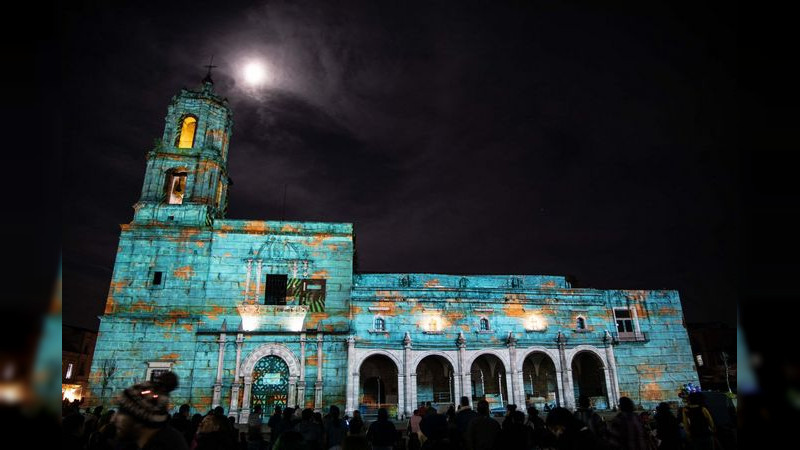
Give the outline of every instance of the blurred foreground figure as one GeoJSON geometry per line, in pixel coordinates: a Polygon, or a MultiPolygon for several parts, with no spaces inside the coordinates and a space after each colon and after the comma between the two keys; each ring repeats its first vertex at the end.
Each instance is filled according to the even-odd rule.
{"type": "Polygon", "coordinates": [[[177,387],[178,383],[177,376],[171,372],[167,372],[158,377],[155,381],[136,384],[124,390],[117,398],[119,409],[115,417],[118,438],[121,449],[141,449],[145,450],[168,449],[188,449],[184,436],[178,431],[167,424],[169,417],[167,410],[169,403],[169,393],[177,387]]]}

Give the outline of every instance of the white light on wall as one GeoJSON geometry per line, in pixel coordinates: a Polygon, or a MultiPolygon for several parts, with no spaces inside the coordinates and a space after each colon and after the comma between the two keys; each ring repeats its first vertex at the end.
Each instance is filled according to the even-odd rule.
{"type": "Polygon", "coordinates": [[[244,331],[253,331],[259,328],[260,323],[260,319],[257,315],[253,315],[243,314],[242,317],[242,327],[244,331]]]}
{"type": "Polygon", "coordinates": [[[438,314],[427,314],[423,319],[421,324],[424,331],[429,332],[439,332],[444,329],[445,325],[443,318],[438,314]]]}
{"type": "Polygon", "coordinates": [[[72,375],[73,368],[73,364],[69,362],[65,377],[65,379],[71,379],[72,375]]]}
{"type": "Polygon", "coordinates": [[[545,318],[537,314],[533,314],[527,318],[525,324],[525,328],[530,331],[542,331],[546,330],[547,326],[547,322],[545,318]]]}

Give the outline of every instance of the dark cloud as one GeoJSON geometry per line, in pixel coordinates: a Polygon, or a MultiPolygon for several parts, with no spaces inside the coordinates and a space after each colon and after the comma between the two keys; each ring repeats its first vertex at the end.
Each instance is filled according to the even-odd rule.
{"type": "Polygon", "coordinates": [[[234,2],[172,2],[153,9],[140,4],[73,6],[63,17],[65,187],[64,296],[65,322],[92,328],[102,310],[121,223],[129,222],[144,173],[144,154],[161,135],[166,105],[180,87],[195,85],[203,75],[203,66],[214,54],[216,89],[230,99],[235,121],[228,168],[234,181],[229,218],[355,221],[361,271],[573,274],[586,286],[602,288],[668,288],[681,290],[688,321],[734,320],[738,224],[733,89],[733,28],[721,11],[699,3],[686,12],[666,3],[597,5],[560,2],[234,2]],[[265,89],[253,90],[238,80],[241,66],[250,58],[264,58],[273,78],[265,89]]]}

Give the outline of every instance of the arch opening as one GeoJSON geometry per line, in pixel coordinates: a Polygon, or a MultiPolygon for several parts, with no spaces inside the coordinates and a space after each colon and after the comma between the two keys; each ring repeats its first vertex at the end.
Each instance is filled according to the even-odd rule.
{"type": "Polygon", "coordinates": [[[598,356],[591,352],[587,351],[582,351],[575,355],[571,363],[573,382],[573,388],[576,401],[582,396],[588,397],[592,405],[596,409],[609,409],[605,372],[602,361],[598,356]]]}
{"type": "Polygon", "coordinates": [[[384,355],[371,355],[362,362],[359,371],[359,392],[358,399],[360,412],[364,416],[376,416],[379,408],[387,408],[390,417],[397,417],[398,405],[398,369],[393,360],[384,355]]]}
{"type": "Polygon", "coordinates": [[[446,358],[438,355],[430,355],[423,358],[416,367],[417,398],[417,402],[421,404],[429,401],[436,409],[440,405],[444,405],[455,404],[455,383],[457,382],[452,365],[446,358]]]}
{"type": "Polygon", "coordinates": [[[288,403],[289,385],[289,366],[283,359],[277,356],[271,355],[259,359],[252,371],[252,378],[250,411],[252,412],[257,404],[262,407],[264,416],[269,416],[274,412],[275,406],[286,407],[288,403]]]}
{"type": "Polygon", "coordinates": [[[543,410],[546,404],[552,407],[561,406],[562,402],[558,391],[555,365],[552,359],[546,354],[542,352],[533,352],[525,358],[522,365],[523,385],[525,396],[526,407],[535,406],[538,410],[543,410]]]}
{"type": "Polygon", "coordinates": [[[489,403],[490,409],[503,408],[508,401],[507,395],[508,389],[504,364],[497,356],[489,354],[482,354],[475,359],[471,366],[470,372],[472,388],[472,400],[474,405],[480,400],[485,400],[489,403]]]}

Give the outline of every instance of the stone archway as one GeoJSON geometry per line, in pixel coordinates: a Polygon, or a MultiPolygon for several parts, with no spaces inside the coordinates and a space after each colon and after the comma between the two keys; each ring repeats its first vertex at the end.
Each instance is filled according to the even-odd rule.
{"type": "Polygon", "coordinates": [[[588,397],[592,404],[597,409],[606,409],[610,408],[609,395],[607,387],[608,383],[606,376],[606,369],[602,358],[592,351],[584,350],[576,353],[573,357],[570,364],[572,375],[574,397],[577,405],[580,396],[584,395],[588,397]]]}
{"type": "Polygon", "coordinates": [[[288,379],[285,380],[287,392],[287,400],[288,405],[293,406],[296,401],[296,388],[300,373],[300,364],[299,360],[285,345],[272,343],[262,345],[250,353],[241,366],[240,373],[244,380],[244,388],[242,404],[242,408],[239,416],[239,423],[247,422],[251,409],[251,398],[254,382],[258,383],[260,379],[261,374],[256,372],[256,367],[262,359],[272,356],[279,358],[285,363],[288,370],[288,379]]]}
{"type": "Polygon", "coordinates": [[[431,354],[420,359],[416,365],[415,374],[416,382],[415,391],[417,404],[413,404],[411,408],[416,408],[419,403],[430,402],[435,406],[441,404],[447,405],[457,403],[455,384],[460,381],[454,371],[453,365],[449,359],[440,355],[431,354]]]}
{"type": "Polygon", "coordinates": [[[472,403],[475,404],[480,400],[486,400],[491,408],[503,407],[507,404],[512,402],[509,395],[510,391],[508,383],[508,373],[504,361],[496,355],[489,353],[478,354],[472,361],[470,365],[470,374],[472,389],[472,403]]]}
{"type": "Polygon", "coordinates": [[[526,355],[522,364],[522,380],[523,390],[525,394],[525,407],[534,406],[540,410],[544,409],[545,404],[550,405],[550,407],[562,405],[562,400],[559,391],[557,373],[554,360],[546,353],[542,351],[533,351],[526,355]]]}
{"type": "Polygon", "coordinates": [[[363,416],[375,416],[379,408],[386,408],[391,416],[398,416],[401,393],[399,379],[399,367],[393,357],[380,353],[375,353],[364,358],[359,365],[357,384],[356,383],[358,408],[363,416]]]}

